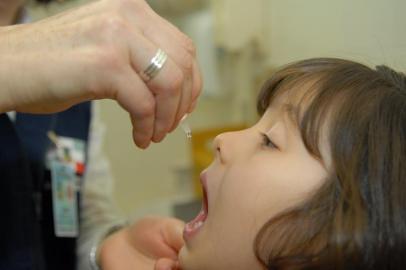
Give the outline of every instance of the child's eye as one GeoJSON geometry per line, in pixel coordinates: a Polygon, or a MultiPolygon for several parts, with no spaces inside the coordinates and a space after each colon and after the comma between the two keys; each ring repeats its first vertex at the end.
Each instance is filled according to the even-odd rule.
{"type": "Polygon", "coordinates": [[[279,147],[271,140],[267,134],[263,133],[261,133],[263,140],[262,144],[265,146],[276,149],[279,149],[279,147]]]}

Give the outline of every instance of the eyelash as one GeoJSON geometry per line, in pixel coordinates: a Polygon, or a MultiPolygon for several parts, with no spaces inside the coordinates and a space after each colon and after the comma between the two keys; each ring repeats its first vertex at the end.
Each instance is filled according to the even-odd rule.
{"type": "Polygon", "coordinates": [[[262,144],[265,146],[276,149],[279,149],[279,147],[271,140],[267,134],[263,133],[261,133],[262,139],[263,137],[262,144]]]}

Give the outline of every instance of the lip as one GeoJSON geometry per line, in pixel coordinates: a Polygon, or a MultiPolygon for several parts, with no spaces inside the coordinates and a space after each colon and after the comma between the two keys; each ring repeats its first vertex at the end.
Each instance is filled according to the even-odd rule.
{"type": "Polygon", "coordinates": [[[204,171],[200,175],[200,180],[202,187],[203,190],[202,207],[201,211],[198,214],[193,220],[187,223],[183,231],[183,237],[185,241],[186,242],[190,241],[194,236],[198,234],[204,226],[209,214],[209,204],[207,184],[207,175],[204,171]]]}

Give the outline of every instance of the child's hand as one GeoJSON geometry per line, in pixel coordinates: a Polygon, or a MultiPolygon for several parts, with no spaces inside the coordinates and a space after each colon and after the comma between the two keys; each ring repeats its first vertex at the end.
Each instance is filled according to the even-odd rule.
{"type": "Polygon", "coordinates": [[[99,260],[99,264],[103,270],[131,270],[135,269],[140,270],[161,270],[178,269],[177,256],[180,249],[183,245],[182,231],[184,224],[180,220],[169,218],[149,217],[141,220],[113,234],[104,240],[100,247],[99,260]]]}
{"type": "Polygon", "coordinates": [[[171,259],[167,258],[160,258],[162,259],[158,259],[155,265],[154,270],[181,270],[180,266],[178,261],[175,261],[171,259]]]}

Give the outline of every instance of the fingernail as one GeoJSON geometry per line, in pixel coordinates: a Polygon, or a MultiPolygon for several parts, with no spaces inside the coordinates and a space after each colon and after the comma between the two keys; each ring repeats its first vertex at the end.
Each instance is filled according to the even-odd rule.
{"type": "Polygon", "coordinates": [[[157,143],[161,142],[166,136],[166,134],[161,135],[155,136],[154,135],[153,140],[156,144],[157,143]]]}
{"type": "Polygon", "coordinates": [[[143,150],[145,150],[150,144],[150,142],[148,141],[146,142],[140,143],[136,143],[137,146],[143,150]]]}

